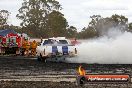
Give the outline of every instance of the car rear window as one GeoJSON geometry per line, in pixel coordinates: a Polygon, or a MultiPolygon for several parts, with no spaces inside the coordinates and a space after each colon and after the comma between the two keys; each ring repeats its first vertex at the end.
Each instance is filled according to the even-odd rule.
{"type": "Polygon", "coordinates": [[[59,40],[59,44],[67,44],[69,43],[65,40],[59,40]]]}
{"type": "Polygon", "coordinates": [[[43,44],[44,45],[49,44],[53,44],[52,40],[45,40],[43,44]]]}

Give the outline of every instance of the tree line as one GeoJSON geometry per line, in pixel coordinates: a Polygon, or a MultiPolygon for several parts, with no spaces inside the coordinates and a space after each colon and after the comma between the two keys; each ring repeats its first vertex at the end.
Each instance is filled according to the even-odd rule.
{"type": "Polygon", "coordinates": [[[23,21],[20,24],[20,26],[9,25],[8,22],[9,16],[11,13],[6,10],[1,10],[0,13],[0,29],[12,29],[19,33],[26,33],[31,37],[39,38],[41,37],[46,38],[51,37],[64,36],[68,38],[77,38],[84,39],[98,37],[103,35],[107,32],[109,28],[114,27],[120,26],[123,31],[127,31],[132,32],[132,23],[128,23],[128,18],[122,15],[114,14],[110,17],[108,17],[104,18],[99,15],[96,15],[90,16],[91,21],[88,23],[87,27],[85,27],[80,31],[82,32],[77,32],[77,28],[73,26],[68,24],[67,20],[64,16],[60,11],[62,8],[62,7],[58,1],[54,0],[23,0],[23,2],[21,8],[18,10],[19,12],[20,13],[15,16],[19,19],[23,21]]]}

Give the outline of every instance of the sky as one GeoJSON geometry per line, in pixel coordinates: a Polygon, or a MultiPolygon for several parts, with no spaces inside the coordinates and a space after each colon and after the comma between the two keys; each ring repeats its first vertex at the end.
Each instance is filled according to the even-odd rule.
{"type": "MultiPolygon", "coordinates": [[[[87,26],[90,21],[90,16],[95,15],[101,15],[103,17],[109,17],[114,14],[124,15],[124,16],[128,17],[130,23],[131,21],[132,23],[132,5],[131,7],[132,0],[58,0],[62,6],[63,9],[61,11],[64,15],[64,16],[67,20],[69,24],[70,25],[74,26],[79,30],[80,30],[84,27],[88,27],[87,26]]],[[[10,12],[11,12],[8,23],[11,24],[15,25],[19,25],[21,21],[20,20],[16,18],[16,14],[18,14],[18,10],[21,6],[22,2],[22,0],[0,0],[0,10],[4,9],[9,11],[10,12]]]]}

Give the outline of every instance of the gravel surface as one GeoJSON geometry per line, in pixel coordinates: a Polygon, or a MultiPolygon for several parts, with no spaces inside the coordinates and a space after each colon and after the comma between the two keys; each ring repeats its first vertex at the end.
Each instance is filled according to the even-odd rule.
{"type": "MultiPolygon", "coordinates": [[[[80,64],[73,63],[58,63],[48,62],[46,63],[37,61],[36,58],[30,57],[15,56],[9,57],[10,56],[2,57],[1,55],[0,60],[0,88],[60,88],[64,87],[71,88],[82,88],[78,86],[75,84],[77,73],[77,69],[80,64]]],[[[128,74],[132,75],[132,64],[92,64],[81,64],[85,68],[87,73],[99,73],[103,74],[105,73],[109,73],[114,74],[112,73],[124,74],[128,74]]],[[[87,84],[83,87],[88,88],[132,88],[131,84],[91,84],[87,84]]]]}

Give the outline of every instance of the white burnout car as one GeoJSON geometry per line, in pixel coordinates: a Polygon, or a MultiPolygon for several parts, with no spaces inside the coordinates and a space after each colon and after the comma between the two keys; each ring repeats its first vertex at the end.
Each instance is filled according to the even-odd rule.
{"type": "Polygon", "coordinates": [[[73,57],[77,55],[77,50],[75,46],[73,45],[71,45],[70,41],[64,37],[59,37],[55,38],[43,39],[43,40],[39,46],[37,46],[36,53],[37,51],[37,56],[39,61],[43,60],[46,61],[51,61],[62,62],[60,61],[65,62],[65,58],[69,57],[73,57]]]}

